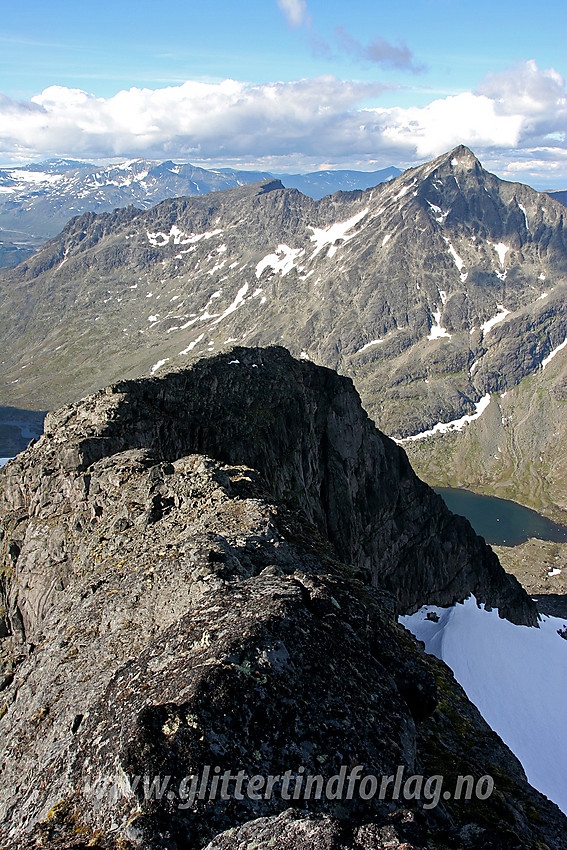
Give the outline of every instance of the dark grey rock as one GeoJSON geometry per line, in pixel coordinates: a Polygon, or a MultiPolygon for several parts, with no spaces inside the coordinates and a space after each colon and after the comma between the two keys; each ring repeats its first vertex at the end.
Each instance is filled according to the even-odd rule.
{"type": "Polygon", "coordinates": [[[461,598],[472,590],[524,623],[534,617],[533,605],[465,522],[454,524],[443,503],[415,478],[401,449],[377,432],[364,413],[350,381],[276,349],[238,349],[162,379],[123,382],[47,417],[44,436],[0,472],[0,543],[5,624],[1,729],[0,840],[17,848],[90,846],[180,850],[231,839],[218,834],[236,827],[235,839],[290,843],[297,827],[324,847],[430,846],[536,848],[538,842],[564,849],[565,820],[556,807],[528,786],[520,764],[488,727],[441,662],[425,655],[411,635],[395,623],[395,613],[426,602],[461,598]],[[271,798],[198,798],[180,808],[182,780],[210,768],[265,777],[304,771],[328,781],[345,765],[382,777],[401,771],[454,781],[457,775],[496,776],[493,801],[443,800],[432,810],[419,801],[313,798],[301,801],[299,817],[282,814],[290,804],[278,779],[271,798]],[[171,795],[147,795],[142,777],[169,777],[171,795]]]}

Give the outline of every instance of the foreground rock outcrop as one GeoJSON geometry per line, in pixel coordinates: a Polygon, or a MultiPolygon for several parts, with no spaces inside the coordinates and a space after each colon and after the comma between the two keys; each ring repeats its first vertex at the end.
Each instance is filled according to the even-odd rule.
{"type": "Polygon", "coordinates": [[[147,850],[209,847],[462,848],[566,847],[567,822],[557,808],[528,785],[519,763],[481,718],[443,664],[425,654],[394,618],[427,602],[448,603],[472,593],[519,622],[535,622],[534,606],[465,521],[450,516],[439,498],[415,478],[402,450],[378,432],[363,412],[350,381],[276,349],[239,349],[160,379],[123,382],[47,417],[44,436],[0,473],[0,546],[4,603],[0,774],[1,845],[13,847],[141,847],[147,850]],[[468,776],[475,789],[471,800],[453,799],[459,776],[468,776]],[[488,776],[495,788],[485,795],[488,776]]]}

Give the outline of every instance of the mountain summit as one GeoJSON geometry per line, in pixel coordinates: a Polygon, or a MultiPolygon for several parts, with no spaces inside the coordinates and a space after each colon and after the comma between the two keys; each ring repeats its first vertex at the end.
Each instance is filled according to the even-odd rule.
{"type": "MultiPolygon", "coordinates": [[[[398,439],[422,438],[452,430],[457,445],[452,469],[461,469],[459,428],[482,417],[497,420],[500,395],[513,392],[527,376],[538,376],[567,338],[567,233],[564,206],[522,184],[504,182],[484,169],[469,149],[462,146],[373,189],[337,194],[315,201],[270,181],[200,197],[168,200],[145,212],[133,208],[76,218],[46,248],[0,280],[0,332],[4,355],[0,402],[23,407],[50,408],[118,378],[184,365],[191,358],[217,352],[235,342],[248,345],[282,344],[295,354],[334,368],[353,377],[368,411],[382,429],[398,439]]],[[[466,466],[482,479],[501,475],[492,461],[500,446],[501,469],[509,469],[518,440],[503,433],[478,464],[474,457],[466,466]]],[[[516,477],[514,497],[540,492],[549,505],[549,485],[532,470],[516,477]]],[[[447,449],[432,452],[441,466],[447,449]]],[[[517,415],[507,416],[514,429],[517,415]]]]}
{"type": "Polygon", "coordinates": [[[366,416],[350,380],[313,364],[294,360],[282,348],[238,348],[163,377],[121,382],[47,416],[44,435],[0,472],[0,524],[4,636],[0,833],[3,843],[24,850],[36,847],[172,850],[193,847],[329,847],[342,850],[376,847],[421,850],[444,844],[462,850],[492,846],[530,850],[541,844],[565,850],[566,820],[557,807],[529,786],[519,763],[471,705],[446,666],[429,655],[395,621],[396,610],[412,610],[428,601],[450,602],[474,592],[519,622],[534,622],[534,605],[517,583],[506,576],[490,549],[413,474],[402,449],[378,432],[366,416]],[[403,794],[367,794],[365,785],[391,776],[403,779],[403,794]],[[327,792],[303,794],[299,776],[330,784],[327,792]],[[458,776],[470,776],[472,799],[461,799],[458,776]],[[332,785],[355,769],[351,793],[332,785]],[[195,775],[204,793],[186,793],[195,775]],[[226,776],[224,797],[212,782],[226,776]],[[239,775],[253,793],[238,791],[239,775]],[[270,794],[257,794],[271,777],[270,794]]]}

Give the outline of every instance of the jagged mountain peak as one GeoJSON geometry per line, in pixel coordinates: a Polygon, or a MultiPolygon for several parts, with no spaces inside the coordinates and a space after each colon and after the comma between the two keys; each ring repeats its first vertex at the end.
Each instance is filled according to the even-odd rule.
{"type": "Polygon", "coordinates": [[[397,438],[411,437],[480,413],[492,393],[510,391],[524,376],[534,373],[567,337],[567,320],[562,296],[567,269],[567,239],[563,206],[521,184],[509,183],[484,170],[467,147],[459,147],[436,159],[372,189],[332,195],[316,201],[271,179],[202,196],[174,198],[143,212],[132,208],[78,219],[26,264],[5,275],[0,291],[0,314],[4,360],[3,403],[44,409],[67,402],[118,378],[187,364],[188,359],[219,352],[233,342],[249,345],[284,344],[290,351],[353,376],[372,416],[384,430],[397,438]],[[21,338],[30,340],[23,353],[21,338]]]}
{"type": "Polygon", "coordinates": [[[1,734],[0,841],[19,850],[97,846],[154,850],[160,847],[270,847],[306,847],[351,850],[362,847],[425,848],[442,845],[471,850],[470,835],[503,850],[532,850],[536,845],[566,850],[565,819],[556,806],[528,785],[522,767],[468,700],[447,667],[424,651],[395,621],[394,602],[405,611],[426,599],[452,600],[479,586],[493,604],[514,609],[521,622],[534,623],[535,609],[524,591],[503,573],[494,554],[462,518],[451,516],[440,499],[415,477],[402,451],[371,425],[348,378],[291,357],[283,348],[239,348],[160,378],[123,381],[47,418],[44,435],[0,472],[0,551],[3,645],[1,734]],[[407,778],[402,795],[333,789],[345,771],[369,776],[386,789],[394,773],[407,778]],[[494,782],[498,804],[463,801],[457,772],[494,782]],[[231,783],[220,793],[186,795],[189,779],[213,777],[231,783]],[[233,783],[270,777],[269,794],[243,795],[233,783]],[[326,793],[296,794],[311,777],[325,783],[326,793]],[[440,796],[439,779],[459,791],[440,796]]]}
{"type": "Polygon", "coordinates": [[[418,166],[418,168],[424,168],[430,173],[436,170],[444,168],[458,170],[474,170],[472,171],[484,170],[480,162],[471,149],[464,145],[458,145],[458,146],[444,153],[422,166],[418,166]]]}
{"type": "Polygon", "coordinates": [[[479,161],[472,150],[465,145],[461,144],[445,154],[445,158],[451,161],[452,166],[460,165],[469,166],[467,167],[480,165],[479,161]]]}

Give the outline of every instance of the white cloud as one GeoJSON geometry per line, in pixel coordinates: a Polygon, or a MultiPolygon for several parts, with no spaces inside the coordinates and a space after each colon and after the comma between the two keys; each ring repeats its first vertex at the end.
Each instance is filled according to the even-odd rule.
{"type": "Polygon", "coordinates": [[[305,0],[278,0],[278,5],[285,15],[288,21],[291,26],[298,27],[305,23],[309,23],[309,18],[307,6],[305,0]]]}
{"type": "Polygon", "coordinates": [[[328,140],[331,150],[340,150],[351,134],[357,104],[382,92],[384,88],[381,84],[341,81],[329,76],[291,82],[251,85],[231,80],[213,84],[189,81],[180,86],[152,90],[133,88],[108,99],[98,98],[81,90],[52,86],[32,98],[32,103],[0,100],[0,148],[3,152],[28,150],[30,154],[39,153],[56,155],[64,152],[78,156],[105,157],[126,155],[215,157],[280,155],[319,151],[322,139],[328,140]]]}
{"type": "Polygon", "coordinates": [[[123,157],[179,158],[265,168],[317,166],[324,159],[340,165],[413,164],[464,142],[493,167],[522,176],[518,163],[526,165],[525,173],[533,173],[534,163],[540,163],[539,173],[567,177],[567,104],[564,80],[554,69],[540,70],[532,61],[486,79],[475,91],[436,99],[422,107],[363,107],[385,90],[381,84],[339,80],[331,76],[254,85],[232,80],[215,83],[188,81],[182,85],[151,90],[132,88],[105,100],[77,89],[53,86],[24,103],[0,95],[0,156],[7,158],[60,155],[90,158],[123,157]]]}
{"type": "Polygon", "coordinates": [[[479,94],[488,96],[494,102],[497,112],[502,115],[522,115],[522,123],[519,142],[520,146],[547,145],[551,142],[555,146],[567,148],[567,94],[563,77],[553,69],[540,70],[534,61],[530,60],[503,72],[488,77],[478,88],[479,94]]]}
{"type": "Polygon", "coordinates": [[[497,74],[491,74],[477,88],[478,93],[488,96],[496,102],[503,113],[507,114],[518,113],[528,116],[539,116],[560,105],[564,111],[567,105],[564,78],[554,69],[540,70],[534,60],[529,60],[497,74]]]}
{"type": "Polygon", "coordinates": [[[376,130],[393,147],[420,158],[428,158],[463,143],[473,148],[498,147],[512,148],[517,144],[523,117],[516,115],[499,115],[493,101],[484,96],[470,93],[463,93],[433,101],[424,107],[377,109],[369,111],[376,130]]]}

